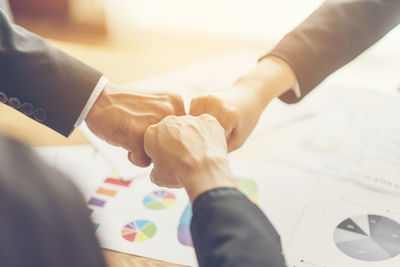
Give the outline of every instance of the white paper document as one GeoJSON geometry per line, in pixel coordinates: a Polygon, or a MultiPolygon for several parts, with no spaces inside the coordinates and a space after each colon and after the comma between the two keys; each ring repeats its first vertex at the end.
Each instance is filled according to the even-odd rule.
{"type": "Polygon", "coordinates": [[[352,184],[323,179],[315,188],[315,194],[312,195],[308,205],[291,241],[286,254],[290,266],[303,267],[377,267],[400,266],[400,198],[369,191],[352,184]]]}
{"type": "Polygon", "coordinates": [[[284,162],[291,166],[295,166],[302,169],[337,179],[348,180],[373,190],[400,195],[400,98],[371,92],[352,90],[348,89],[344,90],[337,89],[335,93],[321,100],[326,102],[326,108],[317,111],[318,115],[291,128],[285,132],[278,145],[276,145],[274,153],[270,153],[269,159],[284,162]]]}
{"type": "MultiPolygon", "coordinates": [[[[66,173],[78,187],[85,197],[89,209],[96,233],[100,241],[101,247],[122,252],[190,266],[197,266],[196,259],[190,234],[191,208],[186,192],[182,189],[165,189],[152,184],[148,176],[144,176],[133,180],[123,180],[92,146],[70,146],[66,147],[55,147],[35,148],[39,155],[51,165],[60,169],[66,173]]],[[[233,163],[233,173],[239,184],[239,189],[263,210],[281,235],[283,244],[287,245],[300,218],[314,184],[317,178],[301,171],[274,164],[259,166],[245,166],[239,163],[233,163]]]]}

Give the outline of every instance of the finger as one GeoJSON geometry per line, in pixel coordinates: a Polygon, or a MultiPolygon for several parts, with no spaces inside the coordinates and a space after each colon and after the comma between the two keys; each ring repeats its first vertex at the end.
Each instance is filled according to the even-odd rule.
{"type": "Polygon", "coordinates": [[[200,120],[204,123],[206,123],[205,127],[209,129],[214,135],[216,137],[221,140],[224,144],[226,150],[228,149],[227,147],[227,143],[228,143],[231,137],[233,130],[229,130],[227,133],[216,118],[208,114],[204,114],[196,118],[200,120]]]}
{"type": "Polygon", "coordinates": [[[158,185],[159,187],[158,181],[160,180],[158,176],[158,168],[155,166],[152,170],[150,174],[150,179],[152,183],[158,185]]]}
{"type": "Polygon", "coordinates": [[[155,138],[156,128],[158,124],[154,124],[156,125],[150,125],[146,130],[144,134],[143,141],[145,154],[152,158],[153,147],[156,141],[155,138]]]}
{"type": "Polygon", "coordinates": [[[193,98],[191,102],[189,114],[193,116],[198,116],[204,114],[205,108],[205,100],[204,102],[202,98],[195,98],[194,100],[193,98]]]}
{"type": "Polygon", "coordinates": [[[182,97],[179,95],[172,95],[170,98],[170,100],[173,106],[175,111],[175,115],[179,116],[183,116],[187,114],[186,113],[184,106],[184,103],[182,97]]]}
{"type": "Polygon", "coordinates": [[[143,147],[136,147],[135,150],[128,153],[128,157],[131,162],[135,165],[141,167],[148,167],[151,163],[151,158],[147,156],[147,155],[145,152],[143,147]]]}

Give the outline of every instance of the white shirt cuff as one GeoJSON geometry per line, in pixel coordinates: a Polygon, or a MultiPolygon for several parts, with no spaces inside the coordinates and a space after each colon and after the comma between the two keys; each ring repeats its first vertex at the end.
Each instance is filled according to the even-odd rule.
{"type": "Polygon", "coordinates": [[[86,118],[89,112],[96,101],[109,81],[104,77],[102,76],[99,80],[93,91],[80,115],[77,120],[74,126],[78,128],[81,124],[86,118]]]}

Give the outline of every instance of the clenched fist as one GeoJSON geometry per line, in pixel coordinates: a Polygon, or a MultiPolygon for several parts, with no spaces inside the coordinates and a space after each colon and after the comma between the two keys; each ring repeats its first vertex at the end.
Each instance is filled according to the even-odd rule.
{"type": "Polygon", "coordinates": [[[217,118],[220,123],[224,128],[229,151],[232,151],[240,147],[241,147],[256,125],[265,106],[257,94],[249,92],[249,89],[241,86],[235,85],[223,91],[219,91],[206,95],[197,97],[192,100],[190,110],[190,115],[197,116],[203,114],[209,114],[217,118]]]}
{"type": "Polygon", "coordinates": [[[168,116],[158,124],[150,126],[147,130],[144,138],[145,150],[148,156],[152,159],[154,166],[151,175],[151,179],[156,185],[173,188],[185,187],[191,200],[195,199],[201,193],[217,187],[237,187],[231,173],[227,156],[227,146],[224,131],[216,119],[209,115],[203,115],[199,117],[187,116],[178,117],[174,116],[168,116]]]}
{"type": "Polygon", "coordinates": [[[86,118],[86,122],[90,130],[98,136],[113,145],[122,147],[127,150],[130,161],[136,165],[144,167],[148,166],[151,162],[150,158],[145,154],[143,141],[144,133],[149,126],[157,123],[169,115],[185,115],[184,106],[181,96],[165,93],[153,93],[115,85],[108,85],[103,91],[86,118]]]}
{"type": "Polygon", "coordinates": [[[209,114],[215,117],[224,128],[229,150],[230,152],[242,146],[255,127],[266,105],[275,97],[280,95],[293,87],[296,81],[295,75],[289,66],[281,60],[273,57],[267,57],[259,63],[256,68],[236,81],[232,86],[224,90],[197,97],[192,100],[190,110],[190,115],[197,116],[203,114],[209,114]]]}

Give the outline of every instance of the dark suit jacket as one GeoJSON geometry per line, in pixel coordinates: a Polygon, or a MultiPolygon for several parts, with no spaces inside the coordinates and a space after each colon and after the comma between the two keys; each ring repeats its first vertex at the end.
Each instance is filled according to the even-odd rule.
{"type": "Polygon", "coordinates": [[[87,267],[91,266],[102,267],[106,266],[104,261],[95,236],[93,225],[89,218],[89,211],[83,198],[77,188],[59,172],[42,162],[34,153],[24,146],[14,141],[0,136],[0,266],[9,267],[87,267]]]}
{"type": "Polygon", "coordinates": [[[66,136],[71,133],[77,120],[93,90],[101,76],[100,73],[51,45],[39,37],[12,23],[4,10],[0,9],[0,102],[7,104],[36,120],[66,136]]]}
{"type": "MultiPolygon", "coordinates": [[[[400,23],[400,0],[328,0],[308,18],[295,29],[284,37],[274,49],[270,53],[270,54],[281,58],[287,62],[293,69],[297,77],[303,98],[306,95],[316,86],[330,74],[356,57],[366,49],[374,44],[392,29],[400,23]]],[[[288,103],[294,103],[300,100],[290,91],[280,97],[282,100],[288,103]]]]}
{"type": "Polygon", "coordinates": [[[191,229],[193,241],[200,267],[286,267],[279,236],[272,225],[260,209],[256,206],[241,193],[234,189],[223,188],[209,191],[203,194],[196,199],[193,204],[193,215],[191,229]]]}

